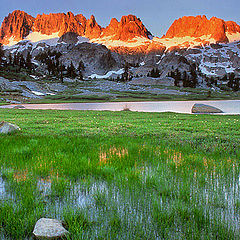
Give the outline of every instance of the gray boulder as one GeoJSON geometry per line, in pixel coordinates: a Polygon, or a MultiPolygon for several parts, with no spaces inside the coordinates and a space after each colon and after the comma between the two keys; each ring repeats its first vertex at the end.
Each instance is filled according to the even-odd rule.
{"type": "Polygon", "coordinates": [[[12,108],[14,109],[24,109],[26,108],[22,105],[17,105],[12,108]]]}
{"type": "Polygon", "coordinates": [[[0,134],[7,134],[15,132],[21,130],[18,126],[7,122],[2,121],[1,123],[0,121],[0,134]]]}
{"type": "Polygon", "coordinates": [[[38,220],[34,228],[33,234],[35,238],[40,239],[57,239],[65,237],[70,233],[63,227],[62,222],[56,219],[42,218],[38,220]]]}
{"type": "Polygon", "coordinates": [[[223,113],[223,111],[215,107],[203,104],[194,104],[192,108],[192,113],[223,113]]]}

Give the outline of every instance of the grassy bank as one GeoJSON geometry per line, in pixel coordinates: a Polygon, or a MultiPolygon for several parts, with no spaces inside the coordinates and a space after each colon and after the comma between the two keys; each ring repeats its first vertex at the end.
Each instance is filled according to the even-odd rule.
{"type": "Polygon", "coordinates": [[[0,190],[0,223],[2,236],[8,239],[30,239],[35,222],[41,217],[59,218],[63,220],[71,234],[69,239],[239,239],[240,198],[239,194],[240,116],[225,116],[191,115],[168,113],[107,112],[87,111],[50,111],[16,110],[0,109],[0,119],[14,123],[22,128],[22,132],[6,136],[0,135],[0,161],[1,167],[0,190]]]}
{"type": "MultiPolygon", "coordinates": [[[[67,94],[59,94],[52,96],[47,96],[42,99],[33,99],[27,102],[30,103],[52,103],[75,102],[130,102],[153,101],[176,101],[199,100],[240,100],[240,92],[213,92],[209,95],[208,90],[198,89],[183,88],[179,91],[188,93],[184,95],[172,94],[155,94],[140,92],[125,92],[115,91],[107,92],[102,95],[79,95],[71,93],[67,94]]],[[[174,90],[179,90],[179,88],[170,87],[169,90],[173,89],[174,90]]]]}

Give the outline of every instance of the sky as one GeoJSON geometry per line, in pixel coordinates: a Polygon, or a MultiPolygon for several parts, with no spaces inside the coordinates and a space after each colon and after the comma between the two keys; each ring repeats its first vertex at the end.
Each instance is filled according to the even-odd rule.
{"type": "Polygon", "coordinates": [[[215,16],[227,20],[231,20],[240,24],[240,0],[0,0],[1,4],[0,13],[0,22],[11,12],[15,10],[23,10],[34,17],[38,14],[47,13],[67,12],[70,11],[76,14],[82,14],[88,18],[93,14],[100,26],[105,27],[110,23],[111,18],[115,17],[119,20],[124,15],[133,14],[140,18],[151,33],[155,36],[161,37],[168,29],[175,19],[177,19],[183,16],[188,16],[205,15],[209,18],[215,16]]]}

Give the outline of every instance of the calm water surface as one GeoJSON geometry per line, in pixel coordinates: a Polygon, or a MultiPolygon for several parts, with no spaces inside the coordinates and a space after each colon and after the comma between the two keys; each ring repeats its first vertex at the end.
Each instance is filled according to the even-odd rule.
{"type": "MultiPolygon", "coordinates": [[[[218,108],[222,110],[226,114],[240,114],[240,100],[221,100],[217,101],[169,101],[147,102],[115,102],[93,103],[69,103],[47,104],[22,104],[27,109],[44,109],[67,110],[97,110],[104,111],[102,110],[116,111],[120,111],[126,108],[130,109],[131,111],[148,112],[166,112],[187,113],[191,113],[192,106],[196,103],[200,103],[210,105],[218,108]]],[[[8,105],[7,106],[3,106],[0,108],[12,108],[17,105],[8,105]]]]}

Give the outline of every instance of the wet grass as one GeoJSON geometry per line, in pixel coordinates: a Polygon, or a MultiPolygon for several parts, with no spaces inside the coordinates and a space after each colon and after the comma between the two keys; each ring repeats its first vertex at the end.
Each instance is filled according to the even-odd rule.
{"type": "Polygon", "coordinates": [[[240,147],[240,116],[226,116],[192,115],[169,113],[139,113],[127,111],[118,112],[76,111],[52,111],[0,109],[0,119],[14,123],[21,127],[23,131],[10,135],[0,135],[0,161],[1,167],[0,190],[0,228],[6,239],[30,239],[35,222],[41,217],[59,218],[63,220],[71,234],[69,239],[239,239],[240,218],[239,171],[240,147]]]}

